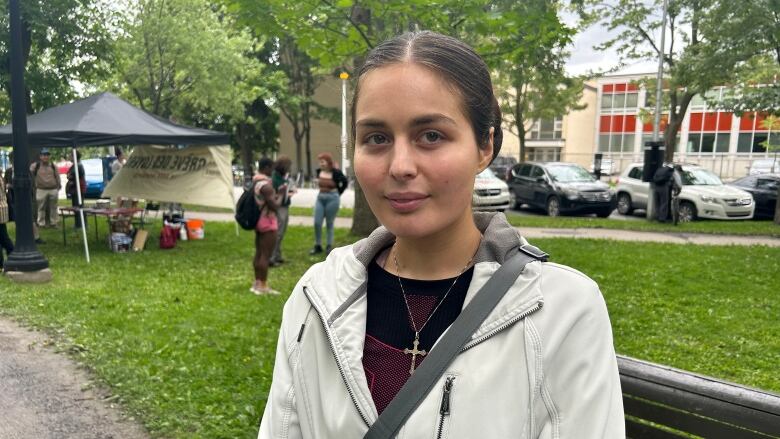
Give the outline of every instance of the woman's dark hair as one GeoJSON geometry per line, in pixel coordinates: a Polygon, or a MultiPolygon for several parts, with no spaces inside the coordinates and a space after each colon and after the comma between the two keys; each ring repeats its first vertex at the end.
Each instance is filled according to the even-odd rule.
{"type": "Polygon", "coordinates": [[[493,141],[493,158],[497,156],[502,145],[501,111],[493,91],[489,70],[478,54],[468,45],[457,39],[429,31],[406,33],[383,42],[370,51],[358,74],[358,81],[352,104],[352,134],[355,138],[355,112],[359,97],[360,79],[370,71],[393,64],[408,62],[424,66],[439,75],[460,94],[463,104],[463,113],[471,123],[478,146],[482,148],[487,146],[490,136],[490,127],[494,128],[493,141]]]}
{"type": "Polygon", "coordinates": [[[289,172],[292,163],[290,158],[285,155],[279,155],[274,165],[274,170],[279,174],[283,176],[289,172]]]}
{"type": "Polygon", "coordinates": [[[274,161],[271,159],[267,157],[263,157],[258,161],[257,168],[258,172],[261,172],[265,170],[272,170],[274,165],[274,161]]]}

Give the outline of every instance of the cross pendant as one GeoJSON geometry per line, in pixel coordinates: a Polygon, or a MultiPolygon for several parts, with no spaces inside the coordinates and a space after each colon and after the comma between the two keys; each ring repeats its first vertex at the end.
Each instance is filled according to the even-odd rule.
{"type": "Polygon", "coordinates": [[[411,354],[412,356],[410,369],[409,372],[411,376],[414,372],[415,368],[416,356],[424,356],[428,353],[424,350],[418,350],[419,342],[419,334],[415,332],[415,339],[413,342],[413,349],[404,348],[403,354],[411,354]]]}

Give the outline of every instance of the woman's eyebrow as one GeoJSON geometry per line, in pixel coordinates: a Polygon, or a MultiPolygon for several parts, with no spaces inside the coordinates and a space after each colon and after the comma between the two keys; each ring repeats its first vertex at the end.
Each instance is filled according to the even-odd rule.
{"type": "Polygon", "coordinates": [[[455,120],[443,114],[431,114],[420,116],[415,118],[411,121],[410,126],[413,127],[439,122],[443,122],[454,126],[458,126],[455,120]]]}

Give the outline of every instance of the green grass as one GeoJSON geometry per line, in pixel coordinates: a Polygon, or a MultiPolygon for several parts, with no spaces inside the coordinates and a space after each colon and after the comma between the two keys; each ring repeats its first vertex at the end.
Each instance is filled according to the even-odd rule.
{"type": "MultiPolygon", "coordinates": [[[[143,421],[155,437],[190,438],[254,438],[270,384],[277,333],[285,297],[258,297],[250,294],[253,235],[247,231],[236,237],[232,223],[206,223],[206,240],[181,242],[172,250],[158,250],[158,229],[152,229],[145,252],[130,254],[113,254],[91,234],[92,264],[86,265],[76,232],[70,232],[69,246],[63,248],[59,230],[41,230],[48,243],[40,247],[50,262],[55,278],[49,285],[20,285],[0,277],[0,312],[50,332],[58,341],[58,346],[85,364],[119,397],[126,409],[143,421]]],[[[780,288],[780,249],[763,247],[725,247],[626,243],[594,240],[540,239],[533,242],[552,254],[552,260],[576,267],[600,282],[611,314],[617,352],[779,392],[777,366],[780,362],[780,309],[777,293],[780,288]]],[[[322,257],[308,257],[312,234],[309,227],[291,227],[284,244],[287,263],[271,272],[272,287],[288,293],[304,270],[322,257]]],[[[337,228],[338,245],[355,239],[337,228]]]]}
{"type": "Polygon", "coordinates": [[[616,220],[604,218],[586,217],[557,217],[553,218],[544,216],[522,216],[509,214],[507,217],[511,224],[521,227],[570,228],[588,228],[611,229],[671,233],[696,233],[765,236],[780,237],[780,225],[775,224],[770,220],[752,220],[734,221],[700,220],[676,226],[647,220],[616,220]]]}
{"type": "MultiPolygon", "coordinates": [[[[290,206],[289,213],[292,216],[305,216],[312,217],[314,213],[314,208],[290,206]]],[[[337,213],[337,217],[352,218],[354,212],[353,208],[341,207],[337,213]]]]}

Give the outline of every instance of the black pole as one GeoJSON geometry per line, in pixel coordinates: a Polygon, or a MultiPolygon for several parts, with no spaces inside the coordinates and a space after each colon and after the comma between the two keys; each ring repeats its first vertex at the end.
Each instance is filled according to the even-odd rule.
{"type": "Polygon", "coordinates": [[[40,271],[49,267],[48,262],[38,250],[35,244],[32,227],[31,182],[29,172],[29,154],[27,132],[27,119],[25,98],[24,71],[22,56],[21,16],[18,0],[9,0],[10,29],[12,132],[14,159],[14,175],[13,184],[15,196],[16,248],[9,255],[5,265],[5,271],[26,272],[40,271]]]}

